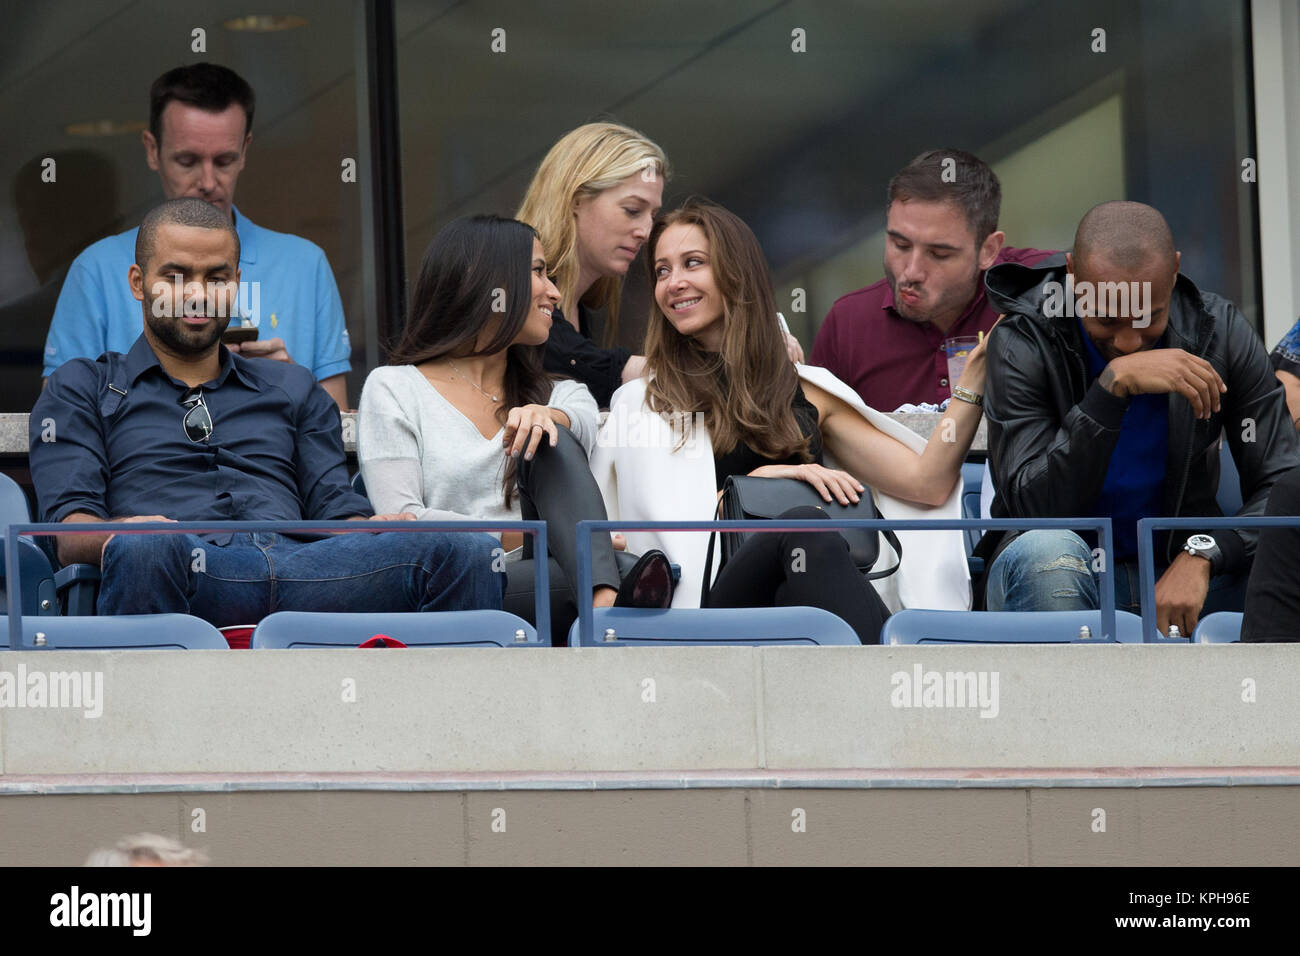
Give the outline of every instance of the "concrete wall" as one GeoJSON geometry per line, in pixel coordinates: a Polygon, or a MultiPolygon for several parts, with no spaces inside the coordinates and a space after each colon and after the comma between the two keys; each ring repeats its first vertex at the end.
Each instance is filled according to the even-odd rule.
{"type": "Polygon", "coordinates": [[[606,648],[525,650],[430,650],[386,654],[343,651],[0,653],[0,672],[34,669],[102,673],[102,716],[88,719],[81,709],[0,708],[0,776],[98,773],[668,771],[870,768],[1300,767],[1300,648],[1286,645],[1204,646],[1057,646],[1034,647],[716,648],[606,648]],[[983,673],[990,702],[980,707],[897,706],[920,668],[921,673],[983,673]]]}
{"type": "Polygon", "coordinates": [[[111,845],[123,833],[159,832],[206,851],[214,865],[929,865],[1297,865],[1300,861],[1300,787],[1165,788],[859,789],[688,789],[666,790],[395,792],[317,791],[11,795],[0,798],[0,866],[79,865],[96,846],[111,845]]]}
{"type": "Polygon", "coordinates": [[[102,676],[102,700],[62,709],[0,706],[0,865],[77,864],[94,848],[141,829],[163,833],[208,850],[217,864],[735,863],[1026,864],[1300,864],[1300,647],[1228,646],[769,648],[606,648],[532,651],[450,650],[374,654],[351,651],[0,653],[0,703],[7,675],[79,671],[102,676]],[[984,702],[974,707],[900,706],[920,666],[923,695],[930,674],[983,674],[984,702]]]}

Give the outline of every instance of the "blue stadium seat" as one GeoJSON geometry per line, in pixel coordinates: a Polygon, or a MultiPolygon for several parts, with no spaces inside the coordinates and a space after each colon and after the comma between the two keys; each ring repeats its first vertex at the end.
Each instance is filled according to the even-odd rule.
{"type": "Polygon", "coordinates": [[[351,477],[351,484],[354,491],[359,494],[368,499],[362,474],[359,470],[351,477]]]}
{"type": "MultiPolygon", "coordinates": [[[[737,646],[816,645],[861,646],[856,634],[840,617],[822,609],[806,607],[764,607],[760,608],[655,609],[599,608],[594,610],[593,640],[582,645],[604,647],[638,645],[671,646],[737,646]]],[[[570,647],[580,642],[579,624],[576,620],[569,633],[570,647]]]]}
{"type": "Polygon", "coordinates": [[[551,647],[549,636],[539,638],[534,627],[515,615],[494,610],[424,613],[336,613],[283,611],[270,614],[259,623],[251,638],[250,647],[255,649],[320,648],[355,648],[379,633],[412,647],[551,647]]]}
{"type": "Polygon", "coordinates": [[[1240,642],[1243,614],[1239,612],[1217,612],[1209,615],[1199,621],[1193,636],[1193,642],[1201,644],[1223,644],[1240,642]]]}
{"type": "MultiPolygon", "coordinates": [[[[966,462],[962,466],[962,476],[963,488],[961,498],[961,518],[977,519],[981,518],[981,495],[984,463],[966,462]]],[[[984,559],[972,557],[972,553],[982,534],[979,530],[972,529],[963,532],[966,542],[966,552],[972,578],[978,577],[984,571],[984,559]]]]}
{"type": "Polygon", "coordinates": [[[1035,612],[982,611],[978,612],[905,609],[894,614],[886,621],[881,637],[881,644],[907,645],[924,644],[1052,644],[1075,643],[1142,643],[1142,622],[1138,615],[1121,611],[1116,612],[1117,641],[1106,642],[1101,639],[1101,615],[1099,611],[1035,612]],[[1086,625],[1093,636],[1085,640],[1080,638],[1081,628],[1086,625]]]}
{"type": "MultiPolygon", "coordinates": [[[[103,616],[99,617],[24,617],[22,649],[73,650],[170,649],[229,650],[229,644],[216,628],[199,618],[178,614],[103,616]]],[[[8,647],[8,617],[0,616],[1,637],[0,647],[8,647]]]]}
{"type": "Polygon", "coordinates": [[[1239,474],[1228,443],[1224,439],[1220,444],[1219,462],[1220,466],[1219,484],[1216,498],[1222,513],[1226,516],[1238,515],[1243,503],[1239,474]]]}
{"type": "MultiPolygon", "coordinates": [[[[60,612],[60,596],[66,603],[66,613],[73,615],[93,615],[95,611],[95,590],[100,577],[99,568],[84,564],[71,565],[56,572],[49,556],[32,537],[22,537],[18,541],[20,581],[22,592],[20,605],[24,616],[57,616],[60,612]]],[[[8,476],[0,473],[0,528],[6,529],[10,524],[32,524],[27,499],[19,485],[8,476]]],[[[7,608],[7,575],[3,545],[4,534],[0,534],[0,614],[7,608]]]]}

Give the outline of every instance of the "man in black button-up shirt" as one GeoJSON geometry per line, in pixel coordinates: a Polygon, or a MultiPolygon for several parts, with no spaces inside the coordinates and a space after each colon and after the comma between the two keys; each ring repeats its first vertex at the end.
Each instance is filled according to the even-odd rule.
{"type": "MultiPolygon", "coordinates": [[[[70,361],[52,375],[31,416],[31,468],[44,521],[410,519],[412,515],[379,515],[349,486],[337,405],[302,366],[234,355],[219,343],[238,290],[238,237],[228,220],[203,200],[180,198],[155,208],[141,226],[128,281],[143,310],[144,332],[129,351],[70,361]]],[[[278,609],[412,611],[500,608],[504,576],[491,570],[495,539],[483,534],[381,533],[292,539],[279,535],[68,535],[57,541],[60,560],[102,565],[99,614],[192,612],[217,624],[251,623],[278,609]]]]}

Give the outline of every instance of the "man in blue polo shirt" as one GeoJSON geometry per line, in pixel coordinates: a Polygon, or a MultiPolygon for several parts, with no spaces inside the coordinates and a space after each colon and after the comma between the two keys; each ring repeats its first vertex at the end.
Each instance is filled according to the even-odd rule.
{"type": "MultiPolygon", "coordinates": [[[[239,238],[227,216],[206,201],[186,198],[168,201],[147,214],[139,230],[129,284],[145,327],[126,354],[109,350],[96,359],[76,358],[53,373],[31,414],[30,461],[43,519],[48,522],[149,521],[412,519],[410,514],[374,516],[368,501],[353,491],[348,480],[337,406],[301,366],[232,354],[220,342],[239,280],[239,238]]],[[[57,538],[61,561],[101,565],[103,576],[98,602],[99,614],[191,613],[220,626],[254,622],[277,610],[404,611],[500,608],[506,576],[493,569],[494,537],[471,533],[388,532],[293,536],[273,534],[75,534],[57,538]]]]}
{"type": "MultiPolygon", "coordinates": [[[[1226,438],[1241,478],[1242,515],[1262,515],[1273,484],[1300,460],[1297,436],[1261,340],[1230,301],[1199,289],[1182,273],[1170,229],[1159,211],[1138,202],[1107,202],[1084,216],[1064,265],[994,265],[985,278],[990,301],[1006,315],[989,339],[986,396],[991,468],[997,491],[991,515],[1016,518],[1098,516],[1113,518],[1117,608],[1139,610],[1136,521],[1142,517],[1220,516],[1216,499],[1221,435],[1226,438]]],[[[985,595],[989,610],[1073,610],[1098,607],[1097,563],[1090,546],[1071,531],[988,535],[980,548],[990,556],[985,595]]],[[[1241,608],[1244,581],[1259,535],[1252,531],[1221,530],[1156,535],[1156,620],[1162,633],[1172,626],[1188,637],[1203,612],[1241,608]]]]}
{"type": "MultiPolygon", "coordinates": [[[[337,284],[322,249],[305,239],[256,226],[234,207],[235,188],[250,144],[255,95],[247,83],[230,69],[215,64],[201,63],[170,70],[151,87],[149,129],[142,133],[148,165],[158,173],[166,198],[195,197],[213,204],[232,220],[241,241],[243,277],[239,310],[243,323],[258,326],[259,340],[230,348],[244,355],[296,362],[307,367],[341,408],[347,409],[346,373],[350,370],[350,348],[337,284]]],[[[93,243],[73,261],[60,294],[46,342],[44,376],[74,357],[94,358],[106,351],[126,352],[139,334],[139,308],[125,279],[134,255],[136,229],[93,243]]]]}

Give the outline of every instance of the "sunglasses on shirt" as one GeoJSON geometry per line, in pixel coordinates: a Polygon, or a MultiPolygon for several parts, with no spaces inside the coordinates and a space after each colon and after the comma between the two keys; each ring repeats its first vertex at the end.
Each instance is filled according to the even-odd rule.
{"type": "Polygon", "coordinates": [[[179,403],[187,409],[183,418],[183,427],[187,438],[194,443],[208,444],[214,430],[213,421],[204,400],[201,387],[196,386],[188,390],[181,396],[179,403]]]}

